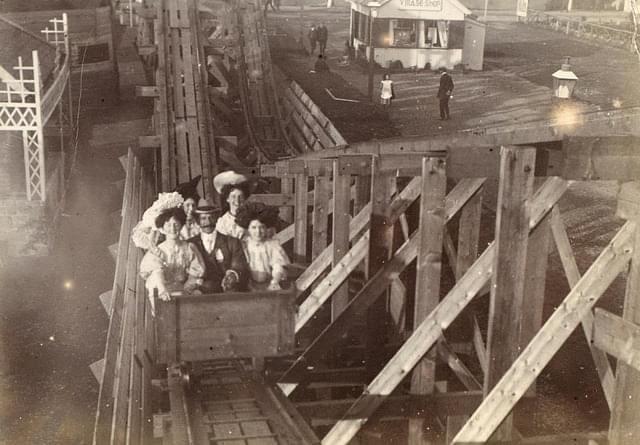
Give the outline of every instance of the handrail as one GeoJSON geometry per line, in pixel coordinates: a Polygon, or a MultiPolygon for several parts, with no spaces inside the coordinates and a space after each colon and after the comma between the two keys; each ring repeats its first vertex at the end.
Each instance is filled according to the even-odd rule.
{"type": "Polygon", "coordinates": [[[60,69],[54,81],[44,94],[42,102],[42,114],[43,124],[46,124],[63,95],[65,90],[65,87],[68,81],[70,72],[70,62],[71,58],[66,53],[64,63],[60,69]]]}

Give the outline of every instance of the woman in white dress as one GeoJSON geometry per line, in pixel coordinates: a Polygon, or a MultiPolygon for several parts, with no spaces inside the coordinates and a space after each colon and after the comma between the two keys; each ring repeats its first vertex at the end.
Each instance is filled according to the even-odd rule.
{"type": "Polygon", "coordinates": [[[160,299],[166,301],[170,300],[172,292],[181,291],[189,293],[194,292],[197,286],[201,283],[205,270],[204,260],[193,243],[187,242],[180,238],[180,232],[186,220],[186,215],[181,207],[173,207],[160,212],[155,222],[156,226],[167,239],[156,246],[152,246],[145,254],[138,269],[142,278],[146,280],[145,285],[153,305],[153,296],[156,291],[160,299]]]}
{"type": "Polygon", "coordinates": [[[216,226],[216,231],[225,235],[240,239],[245,236],[246,229],[237,224],[236,220],[237,212],[240,207],[250,195],[250,185],[247,177],[232,171],[228,171],[218,174],[214,179],[214,187],[221,197],[224,213],[218,220],[216,226]]]}
{"type": "Polygon", "coordinates": [[[243,240],[243,246],[249,267],[251,278],[249,285],[250,290],[280,290],[282,282],[287,279],[286,266],[290,264],[289,258],[278,241],[269,237],[269,230],[277,221],[278,210],[258,203],[247,203],[238,210],[237,222],[241,227],[246,228],[247,233],[243,240]]]}

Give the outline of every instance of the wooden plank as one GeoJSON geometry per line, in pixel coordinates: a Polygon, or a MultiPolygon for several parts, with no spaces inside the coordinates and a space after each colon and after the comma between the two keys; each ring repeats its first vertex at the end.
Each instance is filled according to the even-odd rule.
{"type": "MultiPolygon", "coordinates": [[[[565,272],[570,288],[573,288],[579,282],[581,275],[571,248],[570,242],[561,218],[560,212],[556,205],[552,210],[550,223],[555,245],[565,272]]],[[[604,352],[594,347],[592,342],[593,322],[594,317],[592,312],[587,312],[581,322],[582,327],[598,374],[602,385],[604,395],[610,409],[613,405],[614,385],[614,375],[609,360],[604,352]]]]}
{"type": "MultiPolygon", "coordinates": [[[[347,307],[334,323],[327,327],[282,376],[281,381],[287,381],[296,380],[308,362],[318,359],[336,343],[348,328],[351,317],[357,317],[363,315],[368,307],[390,283],[401,270],[414,259],[417,251],[417,236],[415,232],[396,252],[393,258],[374,276],[370,279],[360,291],[349,303],[347,307]]],[[[445,217],[448,222],[463,205],[466,199],[470,198],[482,184],[484,180],[466,180],[459,183],[447,196],[445,203],[445,217]]]]}
{"type": "Polygon", "coordinates": [[[640,183],[636,182],[629,182],[621,184],[618,194],[617,202],[616,216],[626,219],[632,219],[640,216],[640,203],[635,199],[640,193],[640,183]]]}
{"type": "Polygon", "coordinates": [[[603,251],[576,285],[571,290],[563,302],[550,317],[538,333],[473,414],[465,426],[454,439],[454,443],[477,442],[487,441],[493,432],[507,416],[517,402],[524,394],[529,386],[542,371],[580,322],[583,317],[595,304],[614,279],[627,265],[632,254],[631,245],[635,228],[633,223],[627,222],[603,251]]]}
{"type": "Polygon", "coordinates": [[[170,177],[169,156],[169,139],[168,120],[167,109],[168,111],[166,80],[166,65],[167,49],[165,43],[165,39],[162,33],[164,15],[162,11],[161,2],[157,2],[157,15],[158,19],[154,21],[154,38],[158,49],[157,66],[155,77],[156,84],[159,90],[158,102],[155,107],[155,113],[158,117],[158,128],[155,129],[160,138],[161,146],[160,161],[162,190],[169,190],[170,177]]]}
{"type": "MultiPolygon", "coordinates": [[[[368,277],[375,275],[389,260],[393,254],[393,232],[394,224],[390,218],[390,210],[391,196],[396,187],[395,177],[388,172],[382,172],[379,167],[379,160],[374,157],[371,169],[371,200],[372,206],[370,228],[369,253],[366,263],[368,277]]],[[[372,378],[383,365],[383,357],[379,352],[379,345],[386,343],[386,325],[388,318],[387,307],[389,281],[381,290],[382,297],[378,297],[367,310],[366,321],[365,346],[365,364],[368,376],[372,378]]]]}
{"type": "Polygon", "coordinates": [[[308,177],[304,174],[295,174],[295,200],[294,215],[295,233],[294,237],[293,258],[294,262],[302,263],[306,263],[307,243],[308,205],[308,177]]]}
{"type": "Polygon", "coordinates": [[[458,233],[458,241],[456,261],[455,273],[457,279],[464,274],[477,258],[479,238],[481,222],[481,216],[483,193],[483,189],[479,189],[477,193],[471,198],[467,202],[461,210],[458,233]]]}
{"type": "MultiPolygon", "coordinates": [[[[614,404],[611,410],[611,418],[609,432],[609,439],[611,444],[629,445],[638,443],[640,439],[640,429],[638,425],[638,413],[640,409],[640,378],[637,355],[633,349],[637,348],[638,323],[640,325],[640,215],[634,214],[628,221],[635,224],[635,231],[631,246],[633,252],[627,280],[622,318],[623,323],[609,323],[620,329],[609,334],[615,336],[615,343],[621,346],[619,350],[615,381],[614,404]]],[[[640,203],[640,188],[636,186],[632,192],[627,195],[628,200],[634,202],[637,207],[640,203]]],[[[598,336],[597,318],[594,333],[594,343],[598,336]]],[[[604,329],[603,324],[599,326],[604,329]]]]}
{"type": "MultiPolygon", "coordinates": [[[[114,412],[111,429],[111,443],[121,443],[125,442],[128,412],[130,393],[131,362],[133,355],[133,346],[132,342],[134,329],[135,303],[135,293],[136,283],[138,279],[137,270],[141,256],[141,251],[131,242],[129,246],[129,252],[127,258],[127,267],[124,291],[123,312],[123,321],[121,329],[119,349],[116,368],[115,396],[113,403],[114,412]]],[[[133,214],[139,218],[141,214],[140,189],[143,177],[138,168],[133,194],[133,214]]]]}
{"type": "Polygon", "coordinates": [[[437,353],[456,375],[463,385],[469,390],[482,390],[482,385],[468,368],[464,364],[453,350],[447,341],[443,338],[437,343],[437,353]]]}
{"type": "Polygon", "coordinates": [[[612,313],[596,307],[595,312],[592,337],[594,345],[637,371],[640,371],[640,326],[612,313]]]}
{"type": "MultiPolygon", "coordinates": [[[[337,160],[333,162],[333,209],[332,232],[332,268],[336,266],[349,250],[350,204],[351,175],[343,173],[341,160],[337,160]]],[[[347,304],[348,298],[348,284],[344,283],[334,289],[331,304],[331,321],[335,320],[347,304]]]]}
{"type": "MultiPolygon", "coordinates": [[[[550,215],[547,215],[536,228],[535,227],[529,236],[526,257],[526,265],[524,289],[524,304],[522,310],[522,319],[519,343],[521,351],[527,345],[542,325],[543,309],[550,240],[550,215]]],[[[536,391],[535,382],[528,390],[530,396],[534,396],[536,391]]]]}
{"type": "Polygon", "coordinates": [[[122,322],[123,304],[126,273],[126,264],[130,240],[129,232],[137,221],[137,215],[133,214],[133,204],[136,163],[133,153],[130,148],[127,155],[127,173],[125,179],[125,183],[122,207],[124,211],[120,232],[118,252],[114,277],[112,304],[104,356],[105,361],[103,373],[100,377],[100,386],[94,433],[94,443],[99,444],[109,443],[113,412],[113,391],[115,384],[115,373],[122,322]]]}
{"type": "MultiPolygon", "coordinates": [[[[444,212],[446,188],[446,160],[439,158],[431,158],[425,157],[422,161],[422,187],[420,207],[419,234],[419,247],[416,266],[416,284],[413,326],[418,326],[432,311],[438,305],[440,294],[440,283],[444,232],[446,222],[444,212]]],[[[411,390],[412,394],[428,394],[434,392],[436,356],[434,351],[427,354],[415,368],[412,375],[411,390]]],[[[409,419],[409,444],[420,444],[424,442],[424,428],[423,421],[419,420],[409,419]]]]}
{"type": "Polygon", "coordinates": [[[332,184],[329,178],[325,176],[316,176],[314,180],[313,210],[312,233],[312,260],[315,260],[324,250],[327,246],[328,220],[329,211],[328,206],[331,192],[332,184]]]}
{"type": "MultiPolygon", "coordinates": [[[[535,163],[535,149],[502,147],[496,222],[496,255],[494,259],[494,271],[491,284],[491,297],[487,343],[488,366],[484,381],[484,392],[488,393],[508,369],[516,358],[520,350],[519,337],[522,328],[527,251],[529,232],[528,228],[529,220],[528,208],[525,204],[531,195],[533,184],[533,170],[535,163]]],[[[512,418],[510,416],[493,438],[496,440],[511,440],[512,418]]]]}
{"type": "MultiPolygon", "coordinates": [[[[323,440],[323,444],[346,444],[357,433],[364,421],[372,415],[388,395],[395,389],[429,349],[434,346],[444,331],[491,278],[496,245],[492,242],[431,313],[415,330],[384,368],[368,386],[364,395],[355,402],[341,421],[336,424],[323,440]],[[347,419],[356,412],[360,421],[354,422],[347,419]],[[374,399],[369,395],[378,395],[374,399]]],[[[567,185],[548,179],[533,197],[532,202],[529,228],[535,227],[548,211],[547,207],[542,205],[538,201],[547,201],[552,198],[551,205],[562,195],[556,191],[565,189],[567,185]]]]}
{"type": "Polygon", "coordinates": [[[328,274],[313,290],[300,306],[296,319],[296,332],[299,332],[306,323],[332,295],[335,289],[339,287],[348,277],[349,275],[365,257],[368,249],[369,241],[369,234],[367,231],[363,236],[331,269],[328,274]]]}

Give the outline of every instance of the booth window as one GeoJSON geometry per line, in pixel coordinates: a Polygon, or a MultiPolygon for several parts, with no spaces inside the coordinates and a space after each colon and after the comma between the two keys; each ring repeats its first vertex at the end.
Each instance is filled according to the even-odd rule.
{"type": "Polygon", "coordinates": [[[424,44],[426,47],[443,48],[449,48],[449,21],[424,20],[424,44]]]}
{"type": "Polygon", "coordinates": [[[400,47],[417,47],[417,31],[416,26],[417,22],[413,20],[407,20],[398,19],[392,20],[393,34],[393,46],[400,47]]]}

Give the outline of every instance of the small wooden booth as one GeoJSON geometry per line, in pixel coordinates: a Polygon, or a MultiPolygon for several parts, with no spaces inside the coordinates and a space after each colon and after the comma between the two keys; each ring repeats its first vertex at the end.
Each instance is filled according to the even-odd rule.
{"type": "Polygon", "coordinates": [[[466,69],[481,70],[483,61],[485,25],[473,19],[470,10],[457,0],[384,0],[380,1],[358,0],[349,0],[351,4],[350,41],[359,56],[369,58],[371,41],[374,46],[374,61],[387,68],[396,61],[400,61],[403,67],[411,67],[436,69],[442,67],[452,68],[463,63],[466,69]]]}

